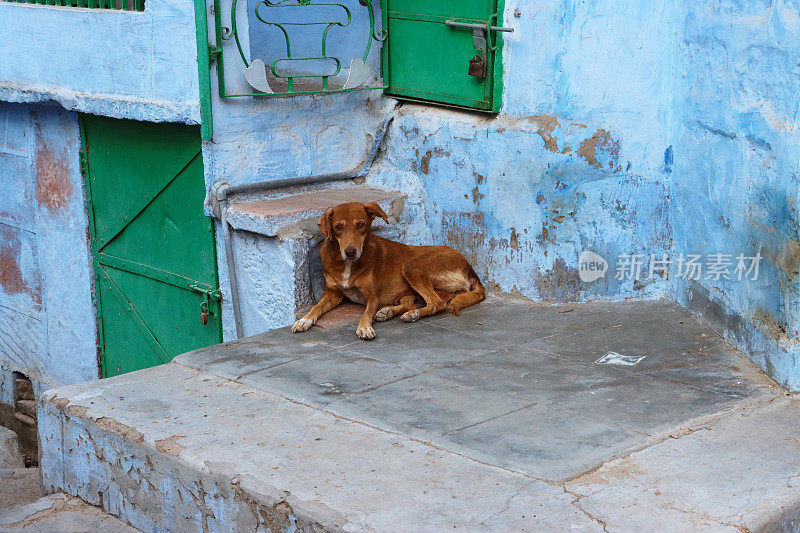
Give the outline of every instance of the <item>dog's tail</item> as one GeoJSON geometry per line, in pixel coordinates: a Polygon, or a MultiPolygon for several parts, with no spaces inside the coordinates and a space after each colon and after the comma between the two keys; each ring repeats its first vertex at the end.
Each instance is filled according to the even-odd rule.
{"type": "Polygon", "coordinates": [[[470,290],[466,292],[458,294],[447,304],[447,310],[455,316],[459,316],[461,309],[477,304],[485,299],[485,289],[477,275],[470,265],[469,270],[468,280],[470,284],[470,290]]]}

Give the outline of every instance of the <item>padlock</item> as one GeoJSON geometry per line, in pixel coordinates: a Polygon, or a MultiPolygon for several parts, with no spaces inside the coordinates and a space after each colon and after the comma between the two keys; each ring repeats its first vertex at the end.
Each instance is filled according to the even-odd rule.
{"type": "Polygon", "coordinates": [[[201,310],[200,319],[201,325],[206,325],[208,322],[208,307],[206,303],[204,302],[201,306],[201,310]]]}
{"type": "Polygon", "coordinates": [[[468,75],[479,78],[485,78],[487,74],[487,63],[486,58],[479,53],[476,53],[475,57],[469,61],[468,71],[468,75]]]}

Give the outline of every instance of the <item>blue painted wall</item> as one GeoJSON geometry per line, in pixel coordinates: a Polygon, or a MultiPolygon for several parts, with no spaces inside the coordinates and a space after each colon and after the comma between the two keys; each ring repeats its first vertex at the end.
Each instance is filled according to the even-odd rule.
{"type": "Polygon", "coordinates": [[[723,0],[686,3],[681,12],[681,37],[678,52],[675,165],[671,207],[676,252],[763,255],[757,281],[703,279],[696,281],[677,279],[672,293],[681,304],[694,311],[746,353],[779,382],[795,390],[800,389],[800,358],[797,351],[800,332],[798,269],[800,265],[799,225],[797,204],[800,181],[800,69],[800,4],[790,0],[750,1],[723,0]]]}
{"type": "Polygon", "coordinates": [[[12,372],[19,371],[31,378],[38,391],[55,386],[90,380],[98,377],[95,316],[84,182],[79,170],[78,155],[80,144],[77,115],[54,106],[0,103],[0,182],[4,191],[0,198],[0,403],[13,404],[12,372]]]}
{"type": "MultiPolygon", "coordinates": [[[[618,254],[663,254],[671,247],[668,211],[669,166],[664,163],[665,152],[673,143],[671,125],[674,27],[671,3],[578,2],[565,0],[543,6],[534,1],[506,2],[505,23],[516,30],[506,36],[503,60],[507,87],[501,114],[494,116],[413,104],[402,105],[378,92],[283,99],[214,99],[214,140],[203,147],[209,187],[219,180],[242,183],[349,170],[363,162],[378,126],[389,116],[395,117],[367,183],[405,191],[410,223],[401,236],[407,243],[445,243],[463,250],[492,290],[535,298],[573,301],[593,299],[653,298],[665,296],[669,284],[662,278],[615,280],[613,267],[618,254]],[[611,271],[596,283],[581,283],[578,274],[578,257],[582,250],[592,250],[609,259],[611,271]]],[[[242,42],[250,58],[271,59],[277,52],[268,46],[266,26],[246,17],[242,8],[237,21],[249,30],[242,42]]],[[[287,309],[277,316],[259,301],[244,305],[248,333],[292,322],[294,309],[287,309]]],[[[242,81],[242,66],[232,41],[224,42],[228,91],[249,89],[242,81]]],[[[271,287],[285,284],[286,272],[263,259],[261,269],[241,276],[270,280],[271,287]]],[[[220,270],[224,286],[227,270],[220,254],[220,270]]],[[[354,14],[364,20],[364,9],[353,8],[354,14]]],[[[375,46],[370,64],[378,68],[375,46]]],[[[238,250],[250,249],[244,240],[238,250]]],[[[250,265],[260,262],[242,257],[250,265]]]]}
{"type": "MultiPolygon", "coordinates": [[[[673,297],[722,333],[783,384],[800,390],[798,270],[800,259],[797,231],[799,52],[800,13],[796,2],[788,0],[674,2],[558,1],[507,0],[504,21],[516,31],[506,35],[503,54],[505,85],[501,114],[494,116],[400,102],[383,96],[380,91],[283,99],[221,99],[212,75],[214,141],[204,143],[207,186],[223,181],[235,184],[358,169],[385,119],[394,118],[366,183],[406,192],[405,220],[398,237],[410,243],[436,242],[461,248],[493,291],[563,301],[673,297]],[[620,254],[662,255],[714,252],[763,256],[759,281],[687,280],[674,275],[615,280],[615,262],[620,254]],[[578,256],[584,249],[599,253],[611,263],[606,277],[591,283],[579,281],[578,256]]],[[[3,324],[13,324],[24,352],[39,354],[27,365],[55,383],[96,376],[89,257],[77,160],[76,116],[51,107],[20,105],[4,106],[0,176],[11,192],[1,200],[3,255],[14,258],[20,272],[4,270],[3,324]],[[44,173],[34,168],[41,145],[64,157],[62,176],[69,176],[70,196],[52,210],[41,206],[30,186],[44,173]],[[59,300],[83,317],[73,325],[50,313],[59,300]],[[51,263],[72,273],[68,283],[49,272],[51,263]]],[[[64,8],[0,4],[0,32],[12,50],[0,68],[0,100],[57,102],[66,108],[137,119],[198,122],[193,12],[190,4],[149,0],[144,14],[91,12],[64,8]],[[121,42],[105,56],[90,55],[75,42],[121,42]],[[58,29],[68,25],[79,33],[65,45],[58,29]]],[[[245,299],[246,332],[251,333],[292,322],[298,299],[290,295],[300,248],[274,237],[237,235],[236,252],[245,299]]],[[[274,41],[259,33],[259,25],[239,15],[244,50],[250,58],[274,56],[274,41]]],[[[248,91],[234,43],[225,41],[228,92],[248,91]]],[[[225,332],[230,338],[232,325],[223,248],[220,240],[220,276],[225,295],[225,332]]],[[[364,13],[353,0],[354,28],[364,25],[364,13]]],[[[376,45],[367,63],[377,70],[379,63],[376,45]]],[[[343,47],[340,53],[357,55],[357,47],[343,47]]]]}
{"type": "Polygon", "coordinates": [[[0,2],[0,36],[4,57],[0,64],[0,216],[0,403],[12,403],[11,373],[18,370],[32,379],[38,390],[98,378],[95,314],[84,183],[79,170],[80,138],[76,113],[67,110],[138,120],[195,123],[200,122],[194,15],[193,3],[147,0],[144,13],[0,2]]]}
{"type": "Polygon", "coordinates": [[[505,102],[498,117],[485,117],[415,105],[402,106],[387,145],[386,179],[398,171],[422,184],[429,228],[436,241],[458,247],[476,264],[476,269],[493,289],[539,299],[576,300],[663,297],[668,286],[663,278],[615,280],[614,267],[619,254],[661,255],[671,247],[667,207],[670,174],[663,155],[672,142],[671,119],[672,104],[673,12],[672,2],[561,1],[544,4],[530,1],[506,2],[504,21],[516,31],[504,35],[505,102]],[[581,283],[577,272],[580,251],[593,250],[609,260],[611,271],[596,283],[581,283]]]}
{"type": "Polygon", "coordinates": [[[114,117],[159,122],[169,121],[196,124],[200,122],[196,54],[196,35],[193,3],[189,1],[147,0],[145,12],[134,12],[0,2],[0,40],[3,44],[3,59],[0,63],[0,100],[16,102],[55,102],[67,109],[114,117]]]}

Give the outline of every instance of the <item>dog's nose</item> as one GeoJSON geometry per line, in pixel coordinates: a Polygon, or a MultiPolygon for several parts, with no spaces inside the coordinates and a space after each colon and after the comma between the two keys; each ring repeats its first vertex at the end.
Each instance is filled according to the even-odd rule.
{"type": "Polygon", "coordinates": [[[356,248],[352,246],[348,246],[344,251],[344,252],[348,259],[355,259],[357,252],[356,248]]]}

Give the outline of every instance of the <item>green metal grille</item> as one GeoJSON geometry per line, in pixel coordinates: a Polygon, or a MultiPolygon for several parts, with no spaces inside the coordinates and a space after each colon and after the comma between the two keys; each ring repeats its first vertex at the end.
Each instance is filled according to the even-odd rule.
{"type": "MultiPolygon", "coordinates": [[[[377,27],[373,0],[359,0],[358,4],[366,10],[370,25],[364,39],[365,44],[361,57],[351,58],[347,80],[335,86],[328,82],[342,72],[344,66],[342,60],[328,53],[329,32],[333,27],[347,27],[352,19],[351,10],[345,5],[335,2],[315,2],[311,0],[259,0],[248,15],[264,24],[278,29],[282,35],[284,43],[284,55],[266,64],[260,59],[249,60],[240,40],[237,24],[237,10],[240,5],[247,5],[247,0],[227,0],[229,7],[225,10],[230,22],[224,25],[221,0],[214,0],[215,29],[217,45],[210,48],[211,59],[217,61],[217,73],[220,96],[224,98],[248,96],[285,96],[385,89],[386,85],[379,79],[381,73],[373,73],[366,63],[373,41],[383,43],[387,37],[386,31],[377,27]],[[244,69],[244,78],[256,92],[233,94],[226,91],[223,45],[224,41],[233,41],[244,69]],[[320,32],[319,51],[316,55],[299,57],[295,55],[290,36],[290,29],[318,27],[320,32]],[[326,74],[291,73],[288,65],[311,62],[333,66],[326,74]],[[294,21],[280,21],[279,9],[290,7],[301,9],[307,12],[307,16],[294,21]],[[311,20],[319,7],[339,8],[340,20],[311,20]]],[[[386,27],[384,14],[382,27],[386,27]]]]}
{"type": "Polygon", "coordinates": [[[145,0],[0,0],[2,2],[42,5],[91,8],[110,9],[129,11],[144,11],[145,0]]]}

